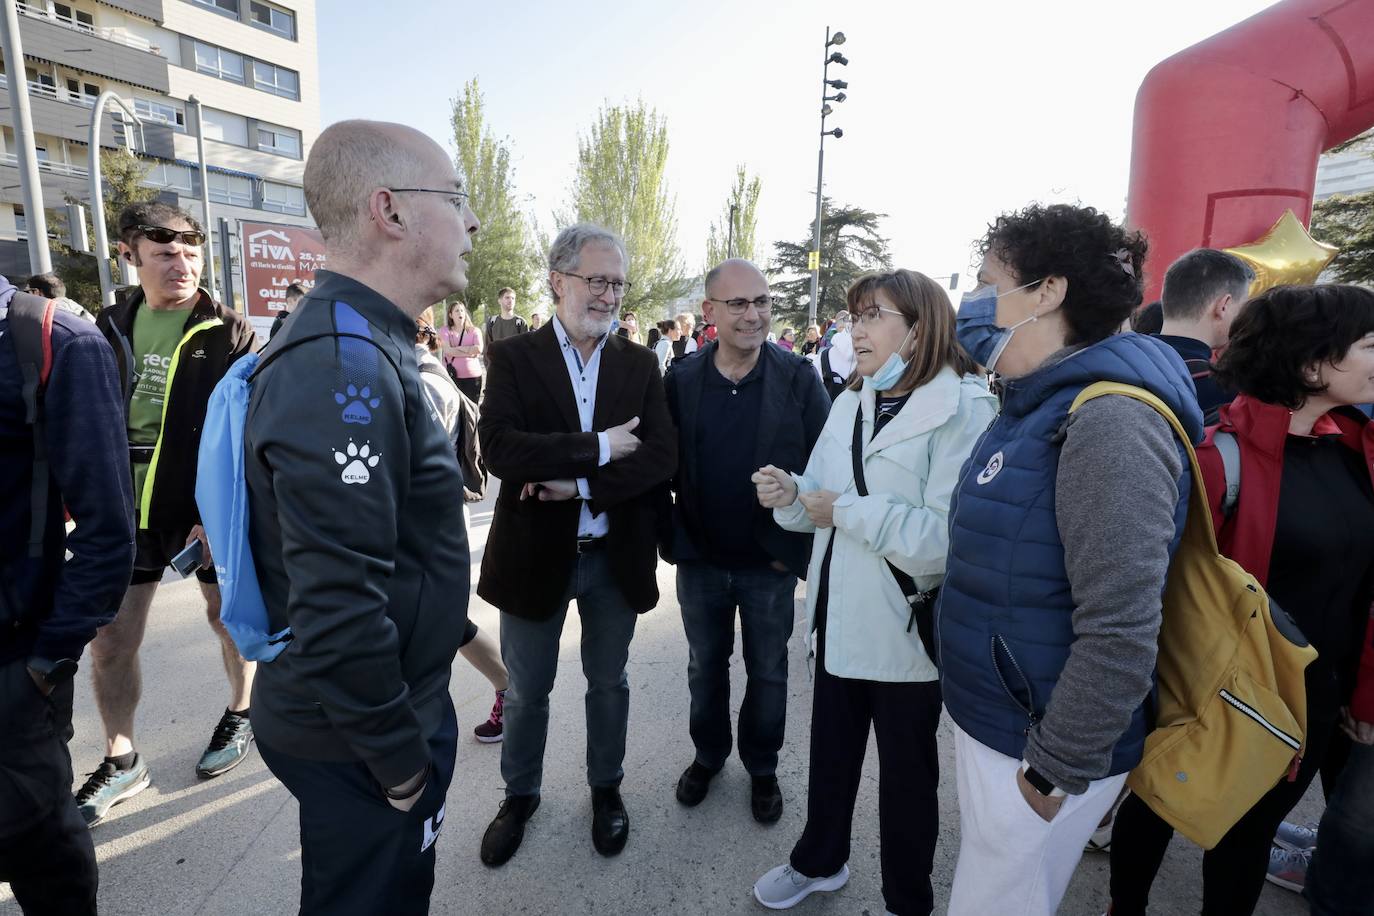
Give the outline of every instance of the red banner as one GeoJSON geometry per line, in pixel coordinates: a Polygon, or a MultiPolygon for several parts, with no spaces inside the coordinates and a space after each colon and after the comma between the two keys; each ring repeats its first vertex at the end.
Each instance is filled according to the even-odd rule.
{"type": "Polygon", "coordinates": [[[239,229],[245,310],[249,318],[274,319],[283,310],[286,291],[291,283],[298,282],[308,290],[314,285],[314,271],[325,266],[325,244],[317,229],[268,223],[240,221],[239,229]]]}

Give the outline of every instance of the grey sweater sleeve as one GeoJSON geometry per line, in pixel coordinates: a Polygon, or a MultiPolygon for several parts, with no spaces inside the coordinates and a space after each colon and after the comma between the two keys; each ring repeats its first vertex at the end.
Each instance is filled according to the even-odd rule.
{"type": "Polygon", "coordinates": [[[1150,406],[1124,396],[1106,396],[1087,403],[1069,419],[1056,478],[1056,516],[1075,608],[1072,621],[1075,639],[1044,716],[1029,735],[1024,759],[1053,783],[1073,795],[1086,791],[1089,782],[1107,775],[1114,746],[1128,728],[1132,715],[1151,689],[1162,610],[1162,592],[1168,570],[1182,464],[1171,426],[1150,406]]]}

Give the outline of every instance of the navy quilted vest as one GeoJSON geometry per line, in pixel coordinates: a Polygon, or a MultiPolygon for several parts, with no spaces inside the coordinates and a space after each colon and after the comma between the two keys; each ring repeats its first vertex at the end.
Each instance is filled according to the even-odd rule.
{"type": "MultiPolygon", "coordinates": [[[[1073,601],[1055,516],[1055,489],[1061,430],[1074,397],[1091,383],[1106,380],[1140,386],[1160,397],[1178,416],[1195,441],[1201,437],[1202,418],[1189,372],[1174,350],[1154,338],[1128,333],[1114,336],[1006,385],[1001,413],[966,462],[952,501],[950,551],[937,617],[943,696],[950,715],[965,732],[986,746],[1019,760],[1023,755],[1027,732],[1043,715],[1075,637],[1072,627],[1073,601]]],[[[1129,771],[1139,760],[1147,731],[1146,703],[1142,703],[1113,752],[1111,775],[1129,771]]],[[[1178,444],[1184,460],[1171,554],[1184,527],[1191,478],[1182,444],[1178,444]]]]}

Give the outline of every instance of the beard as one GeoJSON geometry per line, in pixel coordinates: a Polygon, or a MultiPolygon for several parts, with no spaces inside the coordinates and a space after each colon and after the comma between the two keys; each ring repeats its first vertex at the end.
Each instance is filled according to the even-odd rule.
{"type": "Polygon", "coordinates": [[[572,336],[584,340],[600,338],[608,334],[619,312],[618,305],[605,312],[597,310],[593,303],[579,307],[568,329],[572,336]]]}

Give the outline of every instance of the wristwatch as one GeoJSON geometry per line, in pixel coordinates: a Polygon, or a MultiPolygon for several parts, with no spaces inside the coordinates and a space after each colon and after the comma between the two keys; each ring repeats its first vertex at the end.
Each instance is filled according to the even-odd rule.
{"type": "Polygon", "coordinates": [[[1027,762],[1023,761],[1021,766],[1022,772],[1028,782],[1037,793],[1044,797],[1051,798],[1064,797],[1067,793],[1053,784],[1050,780],[1036,770],[1027,762]]]}
{"type": "Polygon", "coordinates": [[[30,657],[27,662],[27,667],[41,676],[49,688],[54,688],[72,679],[78,670],[78,663],[75,659],[65,658],[54,661],[37,657],[30,657]]]}

